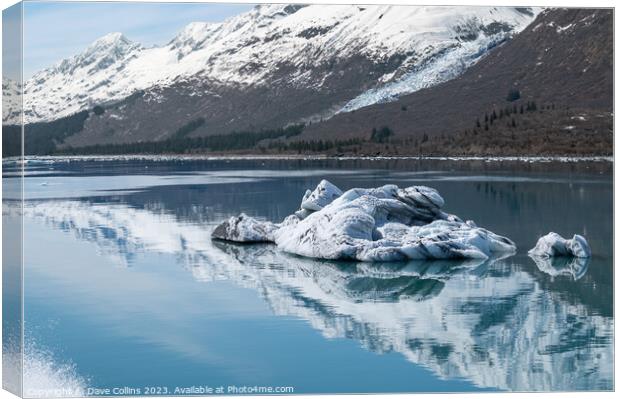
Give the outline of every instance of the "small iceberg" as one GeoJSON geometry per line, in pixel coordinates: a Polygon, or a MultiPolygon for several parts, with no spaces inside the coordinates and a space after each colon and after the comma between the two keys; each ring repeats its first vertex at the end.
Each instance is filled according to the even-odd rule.
{"type": "Polygon", "coordinates": [[[274,242],[273,233],[279,227],[272,223],[259,221],[242,213],[236,217],[232,217],[227,221],[217,226],[213,232],[212,237],[227,241],[244,243],[274,242]]]}
{"type": "Polygon", "coordinates": [[[324,179],[313,191],[308,190],[302,198],[300,209],[279,223],[258,220],[243,214],[233,217],[216,227],[211,238],[235,242],[272,242],[285,252],[311,258],[338,260],[353,260],[369,262],[387,262],[420,259],[486,259],[495,255],[515,252],[516,246],[511,240],[479,227],[473,221],[462,221],[459,217],[443,212],[444,200],[435,189],[423,186],[401,188],[393,184],[371,189],[355,188],[344,192],[324,179]]]}
{"type": "Polygon", "coordinates": [[[539,239],[535,247],[528,252],[529,255],[537,257],[547,257],[566,256],[580,258],[591,258],[591,250],[589,245],[584,237],[580,235],[574,235],[572,239],[566,239],[554,232],[551,232],[539,239]]]}

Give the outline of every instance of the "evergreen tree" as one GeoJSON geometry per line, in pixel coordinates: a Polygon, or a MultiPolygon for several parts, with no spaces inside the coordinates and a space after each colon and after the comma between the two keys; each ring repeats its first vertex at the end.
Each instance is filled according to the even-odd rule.
{"type": "Polygon", "coordinates": [[[102,115],[105,111],[103,107],[99,106],[95,106],[93,109],[94,114],[98,116],[102,115]]]}
{"type": "Polygon", "coordinates": [[[520,99],[520,93],[518,89],[514,89],[514,88],[510,90],[509,91],[509,92],[506,99],[508,100],[506,101],[512,102],[520,99]]]}
{"type": "Polygon", "coordinates": [[[388,141],[389,137],[393,135],[393,131],[388,127],[387,126],[383,126],[378,130],[375,128],[373,128],[371,136],[371,141],[378,143],[382,143],[388,141]]]}

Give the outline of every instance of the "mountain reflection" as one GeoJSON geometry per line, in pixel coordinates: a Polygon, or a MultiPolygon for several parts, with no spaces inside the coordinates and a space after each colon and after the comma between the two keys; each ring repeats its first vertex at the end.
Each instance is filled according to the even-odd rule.
{"type": "MultiPolygon", "coordinates": [[[[512,390],[610,389],[613,385],[613,318],[599,310],[600,292],[584,289],[585,294],[576,297],[569,294],[585,280],[589,262],[581,260],[535,260],[536,268],[526,256],[484,261],[420,261],[405,263],[371,263],[331,262],[297,257],[282,253],[271,245],[239,245],[210,241],[210,231],[219,220],[207,224],[181,220],[162,209],[137,209],[121,204],[105,204],[82,201],[46,201],[27,203],[23,210],[26,217],[73,235],[78,239],[95,243],[103,255],[108,256],[121,266],[131,266],[134,257],[143,252],[175,254],[180,265],[190,271],[196,280],[206,282],[225,279],[259,292],[275,314],[298,317],[305,320],[327,338],[346,338],[358,341],[364,348],[379,353],[398,352],[411,362],[427,367],[443,379],[468,379],[478,386],[512,390]],[[570,278],[551,284],[548,280],[563,276],[570,278]]],[[[4,204],[3,212],[16,212],[17,208],[4,204]]]]}

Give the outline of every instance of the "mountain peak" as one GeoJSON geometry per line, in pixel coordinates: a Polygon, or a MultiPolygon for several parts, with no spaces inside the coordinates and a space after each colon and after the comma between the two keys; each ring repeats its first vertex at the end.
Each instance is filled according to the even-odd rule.
{"type": "Polygon", "coordinates": [[[189,41],[198,41],[204,39],[206,34],[212,31],[216,27],[220,26],[220,23],[200,22],[191,22],[184,27],[170,42],[169,44],[173,44],[176,48],[180,44],[185,43],[189,41]]]}
{"type": "Polygon", "coordinates": [[[168,44],[171,49],[177,49],[177,58],[180,59],[189,53],[199,48],[201,44],[220,28],[222,24],[221,23],[201,22],[191,22],[182,29],[168,44]]]}
{"type": "Polygon", "coordinates": [[[87,49],[95,49],[115,47],[126,47],[135,44],[127,38],[120,32],[113,32],[105,35],[99,38],[92,43],[87,49]]]}
{"type": "Polygon", "coordinates": [[[260,4],[256,5],[254,9],[256,13],[263,15],[272,17],[289,15],[293,14],[299,10],[308,6],[309,5],[297,4],[260,4]]]}
{"type": "Polygon", "coordinates": [[[60,77],[62,82],[66,81],[78,71],[81,70],[88,75],[98,72],[118,63],[131,58],[132,54],[142,49],[140,44],[133,42],[128,39],[120,32],[114,32],[105,35],[92,42],[83,52],[72,57],[64,59],[54,66],[43,70],[34,75],[33,79],[38,82],[43,82],[50,79],[54,76],[60,77]]]}

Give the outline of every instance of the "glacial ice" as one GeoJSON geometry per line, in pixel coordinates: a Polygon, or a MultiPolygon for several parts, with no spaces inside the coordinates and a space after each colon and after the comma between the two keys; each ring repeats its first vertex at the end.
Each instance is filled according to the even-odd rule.
{"type": "Polygon", "coordinates": [[[330,182],[322,180],[314,191],[307,191],[302,200],[301,209],[278,224],[258,220],[243,214],[238,217],[233,217],[216,227],[211,237],[221,240],[239,242],[272,242],[285,252],[311,258],[353,260],[373,262],[378,261],[387,262],[414,259],[461,259],[465,258],[486,259],[495,254],[514,252],[516,248],[512,241],[478,226],[472,221],[463,221],[458,217],[441,211],[445,201],[435,189],[423,186],[401,188],[393,184],[371,189],[356,188],[343,192],[330,182]]]}
{"type": "Polygon", "coordinates": [[[306,193],[302,199],[301,208],[310,211],[318,211],[330,203],[337,198],[342,195],[342,191],[334,185],[326,180],[322,180],[317,186],[314,191],[307,190],[306,193]]]}
{"type": "Polygon", "coordinates": [[[212,237],[228,241],[239,242],[273,242],[273,232],[278,228],[273,223],[260,221],[246,215],[243,213],[236,217],[233,217],[216,227],[212,234],[212,237]]]}
{"type": "Polygon", "coordinates": [[[591,257],[591,250],[586,240],[583,236],[575,234],[572,239],[566,239],[554,232],[551,232],[539,239],[535,247],[528,252],[531,256],[540,257],[570,256],[580,258],[587,258],[591,257]]]}

